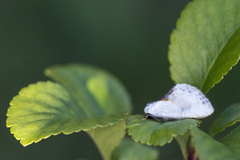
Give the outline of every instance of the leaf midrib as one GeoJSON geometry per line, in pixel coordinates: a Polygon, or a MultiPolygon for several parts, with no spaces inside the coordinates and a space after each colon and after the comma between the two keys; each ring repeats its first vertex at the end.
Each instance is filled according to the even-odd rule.
{"type": "MultiPolygon", "coordinates": [[[[204,79],[200,89],[202,90],[204,85],[205,85],[207,79],[211,70],[219,56],[222,52],[226,45],[239,28],[240,27],[240,23],[238,26],[239,27],[236,27],[234,31],[232,33],[223,44],[220,50],[219,51],[216,55],[210,66],[209,68],[208,66],[208,69],[204,77],[204,79]]],[[[224,75],[223,73],[222,77],[224,75]]]]}

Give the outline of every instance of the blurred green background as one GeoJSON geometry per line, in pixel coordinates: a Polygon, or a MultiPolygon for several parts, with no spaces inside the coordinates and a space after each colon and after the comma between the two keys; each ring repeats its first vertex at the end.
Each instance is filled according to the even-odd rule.
{"type": "MultiPolygon", "coordinates": [[[[17,95],[19,90],[31,83],[48,80],[43,74],[43,70],[49,66],[56,64],[66,64],[74,62],[91,64],[102,68],[114,74],[121,80],[128,90],[131,96],[134,107],[133,114],[144,114],[143,109],[146,103],[160,99],[174,84],[170,77],[169,68],[169,63],[167,59],[168,46],[170,42],[170,35],[172,31],[176,26],[176,22],[182,11],[190,0],[148,1],[150,0],[114,1],[107,0],[101,1],[94,0],[84,1],[33,1],[28,1],[0,0],[0,71],[1,75],[0,82],[1,103],[0,120],[0,159],[9,160],[15,159],[22,160],[40,160],[44,159],[73,160],[78,158],[101,159],[100,154],[89,137],[83,132],[66,135],[61,134],[57,136],[53,136],[36,144],[24,147],[10,134],[10,130],[6,126],[6,113],[10,102],[13,96],[17,95]]],[[[221,83],[216,85],[207,95],[211,101],[216,110],[213,116],[204,119],[201,128],[207,132],[214,119],[224,108],[235,102],[239,102],[239,95],[240,85],[238,85],[240,78],[238,74],[239,67],[237,65],[221,83]]],[[[158,148],[161,153],[161,159],[182,159],[181,153],[178,145],[174,140],[173,143],[158,148]]]]}

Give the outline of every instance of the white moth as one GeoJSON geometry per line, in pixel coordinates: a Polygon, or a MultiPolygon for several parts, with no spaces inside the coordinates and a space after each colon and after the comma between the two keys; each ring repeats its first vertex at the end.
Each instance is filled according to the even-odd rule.
{"type": "Polygon", "coordinates": [[[156,118],[169,119],[177,119],[194,118],[198,119],[206,117],[210,115],[214,112],[214,108],[212,107],[211,103],[201,91],[195,87],[192,86],[187,84],[177,84],[162,98],[158,101],[150,103],[148,103],[144,109],[145,114],[146,118],[151,117],[155,119],[156,118]]]}

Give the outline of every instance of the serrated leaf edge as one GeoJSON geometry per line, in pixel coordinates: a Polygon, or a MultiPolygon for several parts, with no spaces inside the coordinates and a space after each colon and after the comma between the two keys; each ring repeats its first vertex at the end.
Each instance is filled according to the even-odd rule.
{"type": "MultiPolygon", "coordinates": [[[[239,58],[236,62],[237,63],[233,63],[228,70],[224,73],[223,72],[220,79],[219,77],[219,80],[214,82],[211,86],[210,85],[206,91],[204,91],[205,94],[208,93],[211,88],[212,88],[223,79],[226,74],[227,76],[227,74],[231,69],[232,71],[232,67],[233,67],[239,62],[240,58],[240,53],[238,54],[239,58]]],[[[185,8],[181,13],[180,18],[179,17],[176,23],[176,29],[173,30],[170,36],[170,40],[171,40],[173,35],[176,34],[173,32],[176,32],[178,27],[179,27],[180,24],[178,23],[181,23],[181,17],[183,17],[185,13],[185,9],[186,11],[190,6],[191,8],[191,6],[193,2],[189,2],[185,8]]],[[[220,54],[221,52],[224,48],[233,35],[240,27],[240,25],[239,25],[228,38],[228,39],[223,46],[219,51],[220,54]]],[[[168,58],[170,65],[169,69],[170,71],[170,76],[171,78],[174,82],[176,85],[176,82],[173,77],[173,74],[171,72],[171,67],[173,62],[170,60],[169,55],[169,50],[168,52],[168,58]]],[[[212,67],[217,59],[219,55],[218,53],[214,60],[212,64],[211,65],[208,70],[206,75],[208,75],[212,67]]],[[[204,80],[201,86],[200,90],[203,90],[203,87],[207,78],[207,76],[205,76],[204,80]]],[[[169,46],[168,48],[170,48],[171,44],[171,42],[169,46]]]]}
{"type": "MultiPolygon", "coordinates": [[[[132,134],[129,133],[129,130],[127,130],[127,132],[129,136],[130,136],[132,140],[138,143],[139,142],[142,144],[146,144],[150,146],[163,146],[168,143],[171,143],[173,139],[174,138],[178,136],[179,135],[183,135],[194,126],[190,126],[192,127],[185,129],[187,130],[183,132],[185,133],[181,133],[177,135],[175,134],[171,134],[171,139],[165,143],[161,145],[157,145],[151,144],[147,142],[145,143],[140,140],[136,140],[134,139],[132,134]]],[[[196,127],[197,127],[202,123],[199,119],[198,121],[199,123],[198,122],[196,127]]],[[[127,126],[127,129],[131,128],[128,126],[127,126]]]]}
{"type": "MultiPolygon", "coordinates": [[[[50,137],[51,136],[55,136],[62,133],[66,135],[72,134],[73,133],[77,133],[81,131],[85,131],[85,132],[90,130],[95,129],[99,127],[100,128],[111,126],[120,122],[124,120],[124,118],[126,123],[127,118],[129,115],[130,111],[125,111],[126,113],[125,112],[125,117],[122,118],[115,122],[106,124],[107,125],[97,125],[93,127],[92,127],[89,129],[82,129],[67,133],[63,131],[61,131],[57,133],[51,134],[41,138],[38,140],[36,140],[26,144],[24,144],[21,142],[22,138],[19,138],[15,136],[15,132],[12,132],[12,131],[11,127],[14,127],[12,126],[6,126],[11,129],[10,130],[11,134],[13,134],[16,139],[21,141],[19,142],[25,147],[33,143],[37,143],[43,139],[46,139],[50,137]]],[[[107,116],[106,114],[105,116],[107,116]]]]}
{"type": "Polygon", "coordinates": [[[222,131],[226,129],[226,128],[231,126],[240,121],[240,118],[232,122],[229,122],[229,123],[224,126],[226,127],[223,127],[212,133],[210,134],[209,132],[210,136],[213,136],[222,131]]]}
{"type": "Polygon", "coordinates": [[[188,130],[188,129],[183,133],[181,133],[177,135],[173,134],[171,134],[171,139],[165,143],[161,145],[155,145],[147,142],[145,143],[140,140],[137,140],[133,139],[133,137],[131,133],[130,135],[128,131],[128,134],[132,139],[134,141],[138,143],[138,142],[142,144],[145,144],[151,146],[163,146],[168,143],[171,143],[173,139],[174,138],[178,136],[179,135],[184,135],[188,130]]]}

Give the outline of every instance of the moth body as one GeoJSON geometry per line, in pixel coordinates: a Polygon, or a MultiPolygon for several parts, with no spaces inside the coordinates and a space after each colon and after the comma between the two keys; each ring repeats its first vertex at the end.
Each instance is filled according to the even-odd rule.
{"type": "Polygon", "coordinates": [[[177,84],[161,99],[158,101],[150,103],[148,103],[144,109],[144,111],[147,118],[149,116],[154,118],[173,119],[183,119],[190,118],[199,119],[204,118],[210,115],[214,112],[214,108],[212,107],[211,103],[201,91],[197,88],[193,86],[186,84],[177,84]]]}

